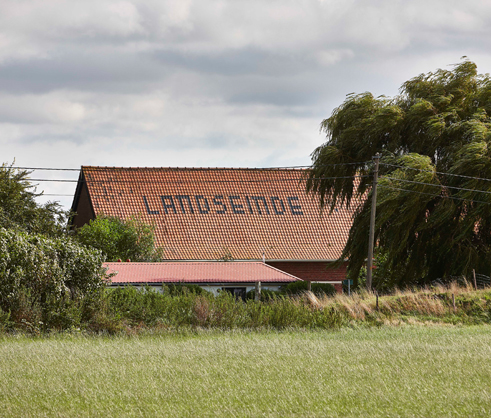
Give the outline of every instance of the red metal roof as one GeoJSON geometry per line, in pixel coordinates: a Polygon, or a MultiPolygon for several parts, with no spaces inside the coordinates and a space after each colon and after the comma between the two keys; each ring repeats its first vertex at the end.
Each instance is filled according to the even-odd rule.
{"type": "Polygon", "coordinates": [[[289,283],[300,279],[292,275],[261,262],[220,262],[169,262],[147,263],[130,262],[126,263],[118,262],[104,263],[104,267],[108,268],[108,274],[117,273],[111,279],[112,283],[210,283],[254,283],[258,281],[266,283],[289,283]]]}
{"type": "Polygon", "coordinates": [[[146,223],[155,225],[156,244],[163,248],[163,258],[170,260],[214,260],[223,259],[246,260],[261,260],[264,253],[267,260],[335,260],[339,258],[346,242],[351,224],[352,212],[341,207],[332,213],[320,212],[318,201],[305,193],[305,169],[211,169],[189,168],[134,168],[82,167],[81,181],[85,180],[93,212],[97,215],[104,214],[125,219],[135,215],[141,216],[146,223]]]}

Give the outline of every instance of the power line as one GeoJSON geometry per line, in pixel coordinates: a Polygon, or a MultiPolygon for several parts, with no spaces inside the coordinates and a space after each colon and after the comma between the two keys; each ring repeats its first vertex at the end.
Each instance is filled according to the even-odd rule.
{"type": "Polygon", "coordinates": [[[380,164],[393,167],[418,171],[423,172],[427,172],[431,173],[444,175],[456,177],[460,177],[470,179],[476,180],[491,181],[491,179],[485,178],[475,177],[471,176],[461,175],[450,173],[441,172],[416,168],[397,165],[393,164],[383,163],[381,162],[380,164]]]}
{"type": "MultiPolygon", "coordinates": [[[[184,184],[188,183],[197,184],[201,184],[232,183],[277,183],[295,181],[306,181],[306,179],[298,178],[287,178],[283,179],[273,179],[245,180],[240,179],[228,180],[190,180],[184,181],[179,179],[162,181],[160,180],[146,180],[136,179],[132,180],[126,179],[107,179],[82,181],[82,183],[87,183],[96,184],[100,183],[104,184],[109,183],[124,183],[128,184],[133,183],[142,184],[155,183],[162,184],[166,183],[175,184],[184,184]]],[[[316,180],[350,179],[359,178],[366,178],[370,175],[354,175],[351,176],[316,177],[316,180]]],[[[41,179],[37,178],[35,179],[26,179],[26,181],[47,182],[57,182],[78,183],[79,180],[69,179],[41,179]]]]}
{"type": "MultiPolygon", "coordinates": [[[[109,179],[97,180],[82,181],[82,183],[91,183],[96,190],[105,185],[123,183],[131,185],[148,184],[194,184],[208,184],[249,183],[266,183],[270,184],[294,181],[296,182],[301,181],[305,182],[305,179],[293,178],[289,179],[272,180],[271,179],[257,180],[222,180],[196,181],[190,180],[185,182],[178,180],[172,181],[158,182],[154,180],[140,181],[134,181],[109,179]]],[[[104,194],[90,192],[91,197],[115,197],[122,192],[119,190],[110,190],[104,194]]],[[[323,177],[316,178],[319,180],[349,179],[360,178],[370,177],[367,175],[355,175],[353,176],[323,177]]],[[[75,183],[79,180],[51,179],[30,179],[28,180],[43,182],[65,182],[75,183]]],[[[68,197],[74,196],[75,194],[40,193],[37,197],[47,196],[68,197]]],[[[36,187],[34,184],[29,187],[36,187]]]]}
{"type": "Polygon", "coordinates": [[[316,165],[318,164],[311,165],[305,166],[299,166],[283,167],[286,168],[311,168],[315,165],[315,168],[319,167],[336,166],[356,165],[360,165],[373,164],[373,161],[368,161],[355,162],[347,163],[340,163],[322,164],[316,165]]]}
{"type": "Polygon", "coordinates": [[[403,191],[407,192],[420,194],[422,195],[426,195],[434,197],[438,197],[448,199],[463,201],[466,201],[474,203],[480,203],[490,205],[491,203],[487,202],[470,199],[461,198],[453,196],[447,196],[437,195],[430,193],[421,192],[408,189],[398,188],[396,187],[379,184],[380,189],[381,188],[387,188],[395,190],[403,191]]]}
{"type": "MultiPolygon", "coordinates": [[[[197,181],[193,180],[185,181],[180,180],[170,181],[158,181],[159,184],[184,184],[188,183],[195,184],[258,183],[277,183],[293,181],[306,181],[306,179],[292,178],[285,179],[243,180],[239,179],[229,180],[203,180],[197,181]]],[[[383,177],[391,180],[433,187],[437,187],[478,193],[491,194],[490,191],[481,190],[452,186],[433,184],[385,176],[383,177]]],[[[491,181],[491,179],[475,177],[415,168],[380,162],[383,165],[398,168],[458,177],[477,180],[491,181]]],[[[103,179],[101,180],[89,180],[88,182],[96,185],[100,185],[118,183],[125,183],[152,184],[158,182],[155,180],[142,180],[130,181],[127,179],[103,179]]],[[[82,169],[39,167],[18,167],[10,166],[16,169],[52,171],[61,171],[80,172],[82,169]]],[[[41,182],[64,183],[78,183],[79,179],[62,179],[30,178],[25,181],[41,182]]],[[[344,176],[316,177],[315,180],[332,180],[345,179],[366,178],[370,176],[366,175],[354,175],[352,176],[344,176]]],[[[372,163],[372,161],[349,163],[329,164],[321,165],[335,167],[358,164],[357,165],[372,163]]],[[[255,168],[258,170],[267,170],[296,168],[310,168],[310,166],[290,166],[285,167],[255,168]]],[[[112,170],[112,167],[91,167],[87,174],[93,171],[99,171],[112,170]]],[[[40,196],[57,196],[64,197],[73,196],[70,194],[59,194],[47,193],[40,196]]],[[[383,187],[389,187],[393,189],[422,194],[426,193],[380,185],[383,187]]],[[[193,168],[192,171],[201,171],[214,170],[213,168],[193,168]]],[[[186,168],[180,168],[176,167],[169,170],[186,170],[186,168]]],[[[459,198],[447,197],[458,200],[469,200],[467,199],[459,198]]],[[[240,169],[230,168],[230,170],[242,170],[240,169]]],[[[486,203],[488,202],[474,201],[480,203],[486,203]]],[[[99,196],[109,196],[106,194],[99,196]]],[[[165,168],[166,171],[170,169],[165,168]]]]}
{"type": "Polygon", "coordinates": [[[79,180],[61,179],[25,179],[29,181],[44,182],[60,182],[73,183],[77,183],[78,181],[79,180]]]}
{"type": "MultiPolygon", "coordinates": [[[[203,184],[254,183],[278,183],[294,181],[305,181],[304,179],[292,178],[271,180],[270,179],[260,180],[228,180],[182,181],[178,180],[174,181],[159,181],[158,184],[203,184]]],[[[391,180],[433,187],[438,187],[442,189],[447,188],[457,190],[481,193],[487,194],[491,194],[489,191],[434,184],[427,183],[385,176],[384,178],[391,180]]],[[[90,180],[87,182],[99,187],[109,184],[120,183],[132,184],[134,183],[141,184],[151,184],[158,183],[154,180],[146,180],[134,181],[110,179],[104,179],[102,180],[90,180]]],[[[316,180],[333,180],[342,179],[365,178],[370,177],[367,175],[356,175],[354,176],[320,177],[317,177],[316,180]]],[[[77,183],[79,180],[57,179],[29,179],[29,181],[48,182],[77,183]]],[[[388,186],[380,185],[380,187],[388,187],[397,190],[405,191],[423,194],[434,195],[432,194],[405,189],[396,188],[392,186],[388,186]]],[[[71,194],[47,194],[44,193],[39,196],[61,196],[65,197],[72,196],[71,194]]],[[[104,198],[118,193],[114,190],[112,194],[102,194],[90,193],[94,196],[104,196],[104,198]]],[[[458,200],[470,200],[462,198],[454,198],[458,200]]],[[[474,201],[481,203],[486,203],[488,202],[474,201]]]]}
{"type": "Polygon", "coordinates": [[[486,191],[474,189],[463,188],[454,186],[450,186],[438,184],[434,184],[422,182],[413,181],[409,180],[390,177],[385,176],[384,178],[393,180],[398,181],[429,186],[444,188],[459,190],[465,191],[476,192],[480,193],[491,194],[491,192],[490,191],[486,191]]]}
{"type": "MultiPolygon", "coordinates": [[[[158,182],[158,184],[214,184],[243,183],[279,183],[291,181],[300,181],[296,177],[295,179],[265,180],[232,180],[228,181],[224,180],[202,181],[197,182],[192,180],[184,182],[178,180],[174,181],[158,182]]],[[[442,189],[447,188],[457,190],[489,194],[491,194],[491,192],[487,191],[435,184],[414,181],[385,176],[384,178],[391,180],[433,187],[438,187],[442,189]]],[[[89,183],[95,184],[95,187],[100,187],[106,184],[121,183],[131,184],[136,182],[129,182],[126,180],[105,179],[103,180],[90,180],[89,183]]],[[[363,178],[370,177],[367,175],[358,175],[356,176],[321,177],[316,178],[320,180],[349,179],[350,178],[363,178]]],[[[79,180],[47,179],[29,179],[33,181],[60,182],[66,182],[75,183],[79,180]]],[[[71,196],[73,195],[61,194],[44,194],[43,192],[42,196],[71,196]]],[[[157,181],[149,180],[147,181],[136,181],[137,184],[155,183],[157,181]]],[[[109,194],[102,194],[90,193],[94,196],[109,196],[109,194]]],[[[387,186],[381,185],[381,187],[390,187],[397,189],[391,186],[387,186]]],[[[413,191],[412,192],[425,194],[423,192],[413,191]]],[[[407,189],[398,189],[400,190],[411,191],[407,189]]],[[[467,199],[459,199],[462,200],[469,200],[467,199]]]]}
{"type": "MultiPolygon", "coordinates": [[[[194,170],[213,170],[217,169],[244,170],[270,170],[303,169],[312,168],[312,165],[296,165],[292,166],[257,167],[250,168],[244,167],[235,168],[233,167],[119,167],[97,166],[85,166],[92,171],[114,169],[121,169],[123,170],[128,169],[132,170],[139,169],[150,169],[181,170],[185,170],[190,168],[194,170]]],[[[8,166],[8,168],[13,168],[18,170],[49,171],[70,171],[79,172],[83,170],[80,168],[65,168],[43,167],[8,166]]],[[[315,167],[326,167],[330,166],[334,167],[338,166],[357,165],[369,164],[373,161],[364,161],[360,162],[323,164],[317,165],[315,167]]]]}
{"type": "Polygon", "coordinates": [[[72,197],[75,195],[73,194],[59,194],[45,193],[41,193],[38,197],[48,196],[65,197],[72,197]]]}
{"type": "Polygon", "coordinates": [[[13,168],[19,170],[24,170],[43,171],[77,171],[77,172],[81,171],[81,169],[61,168],[56,168],[36,167],[28,167],[12,166],[8,166],[9,168],[13,168]]]}
{"type": "MultiPolygon", "coordinates": [[[[313,168],[309,165],[300,165],[296,166],[259,167],[251,168],[219,168],[205,167],[191,168],[192,170],[203,171],[221,169],[228,170],[269,170],[306,169],[313,168]]],[[[381,165],[398,168],[431,173],[449,176],[458,177],[476,180],[491,181],[491,179],[436,171],[403,166],[399,165],[380,162],[381,165]]],[[[40,167],[8,166],[11,168],[38,171],[36,170],[49,171],[60,171],[79,172],[83,169],[67,168],[40,167]]],[[[121,170],[150,169],[162,169],[162,167],[115,167],[93,166],[87,166],[91,169],[89,171],[121,170]]],[[[373,164],[373,161],[364,161],[360,162],[324,164],[314,166],[315,168],[322,167],[333,167],[355,165],[373,164]]],[[[39,179],[28,179],[32,181],[58,181],[75,182],[78,180],[61,180],[39,179]]],[[[188,170],[190,167],[165,167],[164,170],[188,170]]],[[[317,178],[321,180],[325,178],[317,178]]],[[[334,178],[333,176],[328,179],[334,178]]]]}

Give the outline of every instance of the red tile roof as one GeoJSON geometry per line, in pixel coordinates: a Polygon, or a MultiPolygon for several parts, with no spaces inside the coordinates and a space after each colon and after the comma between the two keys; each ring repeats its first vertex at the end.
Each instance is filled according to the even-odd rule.
{"type": "Polygon", "coordinates": [[[299,280],[298,278],[261,262],[177,262],[143,263],[132,262],[128,263],[115,262],[105,263],[104,267],[108,268],[108,273],[118,273],[110,279],[114,283],[120,284],[127,283],[207,283],[254,283],[258,281],[265,283],[287,283],[299,280]]]}
{"type": "Polygon", "coordinates": [[[81,179],[85,181],[94,213],[127,218],[133,215],[141,215],[144,221],[155,226],[156,243],[163,248],[164,258],[171,260],[213,260],[230,258],[236,260],[261,260],[263,251],[267,260],[334,260],[339,258],[346,242],[351,224],[351,213],[344,208],[339,208],[333,213],[320,213],[318,202],[305,193],[304,177],[307,171],[300,169],[222,169],[188,168],[116,168],[83,166],[81,179]]]}

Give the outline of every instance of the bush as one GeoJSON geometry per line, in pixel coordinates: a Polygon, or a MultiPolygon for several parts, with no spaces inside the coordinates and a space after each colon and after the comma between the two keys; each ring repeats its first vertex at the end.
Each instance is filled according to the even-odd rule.
{"type": "MultiPolygon", "coordinates": [[[[307,281],[297,281],[288,284],[282,289],[282,293],[290,295],[297,295],[304,292],[308,290],[308,285],[307,281]]],[[[311,288],[312,292],[317,296],[323,296],[324,294],[328,296],[332,296],[336,294],[336,290],[334,286],[330,284],[326,283],[312,283],[311,288]]]]}
{"type": "Polygon", "coordinates": [[[159,251],[154,249],[154,233],[152,227],[144,223],[141,219],[134,217],[127,220],[122,220],[116,217],[104,216],[99,216],[76,231],[75,238],[81,243],[87,246],[100,250],[107,261],[127,260],[136,261],[159,261],[161,258],[159,251]]]}
{"type": "MultiPolygon", "coordinates": [[[[272,300],[281,295],[281,292],[267,289],[262,289],[261,292],[261,300],[264,301],[268,301],[272,300]]],[[[255,293],[256,295],[255,289],[253,289],[246,293],[246,299],[250,299],[255,300],[255,293]]]]}
{"type": "Polygon", "coordinates": [[[212,293],[204,289],[198,285],[190,284],[172,284],[163,286],[163,293],[173,296],[181,295],[190,293],[196,295],[212,295],[212,293]]]}
{"type": "Polygon", "coordinates": [[[45,327],[51,326],[53,321],[65,328],[69,322],[76,324],[80,319],[80,315],[74,312],[75,305],[87,295],[104,287],[102,261],[100,252],[86,248],[67,237],[49,238],[39,235],[0,228],[0,309],[5,312],[10,312],[13,320],[18,321],[23,319],[28,322],[42,322],[45,327]]]}
{"type": "Polygon", "coordinates": [[[166,328],[196,327],[226,329],[243,328],[274,328],[279,329],[301,327],[315,327],[328,328],[340,325],[337,316],[333,316],[332,311],[313,308],[304,301],[286,297],[275,297],[267,302],[259,302],[249,299],[245,302],[238,300],[229,292],[223,292],[215,298],[211,293],[200,295],[186,290],[182,292],[171,295],[167,292],[163,294],[150,288],[139,289],[129,286],[113,289],[106,289],[103,307],[92,319],[89,328],[96,331],[117,332],[124,327],[128,330],[147,327],[166,328]]]}

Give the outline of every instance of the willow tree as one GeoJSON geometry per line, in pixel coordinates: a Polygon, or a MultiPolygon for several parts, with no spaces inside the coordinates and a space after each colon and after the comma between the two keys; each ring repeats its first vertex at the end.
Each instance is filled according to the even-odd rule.
{"type": "Polygon", "coordinates": [[[475,63],[465,60],[448,70],[442,69],[420,75],[404,83],[397,97],[375,97],[369,93],[349,95],[341,106],[335,109],[330,117],[322,121],[321,128],[327,135],[327,142],[315,150],[312,155],[313,164],[307,183],[307,191],[317,197],[321,207],[331,211],[339,204],[355,207],[355,214],[347,243],[341,259],[349,259],[348,276],[356,280],[367,257],[369,221],[371,206],[371,186],[374,167],[372,157],[377,153],[381,154],[375,236],[377,247],[386,254],[385,279],[391,285],[401,286],[417,283],[428,283],[435,279],[457,275],[469,276],[474,268],[479,272],[489,274],[491,241],[491,80],[488,74],[479,75],[475,63]]]}

